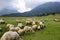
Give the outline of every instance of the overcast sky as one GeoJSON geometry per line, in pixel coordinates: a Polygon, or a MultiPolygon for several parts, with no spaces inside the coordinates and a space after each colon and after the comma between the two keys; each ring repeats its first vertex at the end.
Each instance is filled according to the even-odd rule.
{"type": "Polygon", "coordinates": [[[0,0],[0,11],[6,8],[11,10],[14,9],[15,9],[19,12],[24,12],[29,11],[33,8],[46,2],[60,2],[60,0],[0,0]]]}

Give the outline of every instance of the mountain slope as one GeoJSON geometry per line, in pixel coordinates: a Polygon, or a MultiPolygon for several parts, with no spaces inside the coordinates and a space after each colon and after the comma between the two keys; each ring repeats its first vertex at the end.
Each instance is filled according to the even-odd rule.
{"type": "Polygon", "coordinates": [[[40,13],[59,13],[60,11],[60,2],[50,2],[40,5],[31,11],[33,13],[39,14],[40,13]]]}
{"type": "Polygon", "coordinates": [[[46,3],[45,3],[41,5],[40,5],[28,12],[22,13],[9,14],[9,15],[16,16],[32,16],[41,15],[46,14],[44,15],[54,13],[60,13],[60,2],[48,2],[46,3]]]}
{"type": "Polygon", "coordinates": [[[17,13],[17,10],[13,9],[12,10],[8,9],[2,9],[4,10],[0,11],[0,15],[10,14],[13,13],[17,13]]]}

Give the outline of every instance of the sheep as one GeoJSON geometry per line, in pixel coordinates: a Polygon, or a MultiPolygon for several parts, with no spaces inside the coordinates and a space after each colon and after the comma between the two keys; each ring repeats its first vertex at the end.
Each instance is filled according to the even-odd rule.
{"type": "Polygon", "coordinates": [[[32,24],[32,20],[28,19],[26,21],[26,25],[31,25],[32,24]]]}
{"type": "Polygon", "coordinates": [[[15,30],[13,31],[19,32],[17,31],[21,29],[18,27],[13,27],[15,26],[11,24],[7,24],[7,28],[10,30],[15,30]]]}
{"type": "Polygon", "coordinates": [[[32,33],[36,32],[30,27],[28,27],[28,32],[32,33]]]}
{"type": "Polygon", "coordinates": [[[25,26],[24,28],[25,34],[27,32],[34,33],[35,31],[29,26],[25,26]]]}
{"type": "Polygon", "coordinates": [[[22,30],[23,28],[24,27],[22,23],[18,23],[17,27],[21,28],[22,30]]]}
{"type": "Polygon", "coordinates": [[[58,19],[54,19],[54,21],[59,22],[60,20],[58,19]]]}
{"type": "Polygon", "coordinates": [[[32,25],[37,24],[35,22],[35,18],[33,21],[32,19],[32,25]]]}
{"type": "Polygon", "coordinates": [[[17,32],[18,32],[18,30],[22,29],[19,27],[13,27],[15,26],[11,24],[7,24],[7,29],[9,30],[13,30],[17,32]]]}
{"type": "Polygon", "coordinates": [[[37,24],[39,22],[35,21],[32,21],[32,25],[37,24]]]}
{"type": "Polygon", "coordinates": [[[4,33],[0,40],[22,40],[19,35],[16,31],[9,31],[5,33],[4,33]]]}
{"type": "Polygon", "coordinates": [[[32,21],[32,25],[36,24],[35,21],[32,21]]]}
{"type": "Polygon", "coordinates": [[[28,30],[28,26],[26,26],[23,28],[25,32],[25,34],[28,30]]]}
{"type": "Polygon", "coordinates": [[[21,30],[18,30],[18,34],[20,35],[24,35],[25,31],[23,29],[19,29],[21,30]]]}
{"type": "Polygon", "coordinates": [[[5,20],[4,19],[0,19],[0,24],[5,24],[5,20]]]}
{"type": "Polygon", "coordinates": [[[19,30],[21,29],[19,27],[15,27],[15,29],[18,33],[18,29],[19,30]]]}
{"type": "Polygon", "coordinates": [[[11,31],[16,31],[17,32],[15,28],[16,27],[12,27],[8,30],[11,31]]]}
{"type": "Polygon", "coordinates": [[[15,26],[11,24],[7,24],[7,28],[9,31],[11,27],[12,28],[15,26]]]}
{"type": "Polygon", "coordinates": [[[35,23],[32,27],[32,28],[35,32],[37,28],[37,25],[35,23]]]}
{"type": "Polygon", "coordinates": [[[40,26],[38,26],[37,29],[40,30],[40,26]]]}
{"type": "Polygon", "coordinates": [[[43,29],[45,26],[44,22],[41,21],[39,24],[40,24],[40,28],[43,29]]]}

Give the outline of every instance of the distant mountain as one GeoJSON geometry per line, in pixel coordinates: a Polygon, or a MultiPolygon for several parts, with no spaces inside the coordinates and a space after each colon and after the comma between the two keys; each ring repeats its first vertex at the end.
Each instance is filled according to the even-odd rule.
{"type": "Polygon", "coordinates": [[[40,5],[31,11],[33,13],[37,14],[41,13],[39,14],[44,13],[60,13],[60,2],[47,2],[49,3],[45,3],[41,5],[40,5]]]}
{"type": "Polygon", "coordinates": [[[46,3],[45,3],[41,5],[40,5],[28,12],[22,13],[16,13],[5,15],[3,16],[34,16],[41,15],[45,15],[53,13],[60,13],[60,2],[48,2],[46,3]]]}
{"type": "Polygon", "coordinates": [[[0,15],[10,14],[13,13],[17,13],[17,10],[13,9],[2,9],[4,10],[0,11],[0,15]]]}

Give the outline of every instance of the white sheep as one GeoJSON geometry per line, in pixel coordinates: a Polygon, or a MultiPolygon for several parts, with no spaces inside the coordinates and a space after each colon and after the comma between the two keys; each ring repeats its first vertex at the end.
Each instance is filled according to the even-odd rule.
{"type": "Polygon", "coordinates": [[[43,23],[41,20],[39,24],[42,25],[43,23]]]}
{"type": "Polygon", "coordinates": [[[3,24],[5,23],[5,20],[4,19],[0,19],[0,23],[3,24]]]}
{"type": "Polygon", "coordinates": [[[54,21],[59,22],[60,20],[58,19],[54,19],[54,21]]]}
{"type": "Polygon", "coordinates": [[[34,18],[32,22],[32,25],[37,24],[37,22],[38,24],[37,19],[34,18]]]}
{"type": "Polygon", "coordinates": [[[34,33],[35,31],[29,26],[25,26],[24,29],[25,33],[30,32],[30,33],[34,33]]]}
{"type": "Polygon", "coordinates": [[[25,32],[25,34],[28,30],[28,26],[26,26],[23,28],[25,32]]]}
{"type": "Polygon", "coordinates": [[[36,24],[36,22],[34,21],[32,21],[32,25],[36,24]]]}
{"type": "Polygon", "coordinates": [[[36,32],[31,28],[33,27],[28,27],[28,32],[32,33],[36,32]]]}
{"type": "Polygon", "coordinates": [[[31,25],[32,24],[32,20],[28,19],[26,21],[26,25],[31,25]]]}
{"type": "Polygon", "coordinates": [[[45,26],[44,22],[41,21],[39,24],[40,24],[40,28],[43,29],[45,26]]]}
{"type": "Polygon", "coordinates": [[[15,29],[18,33],[18,29],[19,30],[21,29],[19,27],[15,27],[15,29]]]}
{"type": "Polygon", "coordinates": [[[37,24],[39,22],[35,21],[32,21],[32,25],[37,24]]]}
{"type": "Polygon", "coordinates": [[[35,32],[37,28],[37,25],[35,23],[32,27],[32,28],[35,32]]]}
{"type": "Polygon", "coordinates": [[[22,29],[23,28],[23,24],[22,23],[18,23],[17,27],[21,28],[22,29]]]}
{"type": "Polygon", "coordinates": [[[12,28],[15,26],[12,24],[7,24],[7,28],[9,31],[11,27],[12,28]]]}
{"type": "Polygon", "coordinates": [[[40,30],[40,26],[38,26],[37,29],[40,30]]]}
{"type": "Polygon", "coordinates": [[[18,29],[18,34],[20,35],[24,35],[25,32],[24,29],[20,29],[19,31],[18,29]]]}
{"type": "Polygon", "coordinates": [[[4,33],[0,40],[21,40],[21,39],[18,33],[14,31],[9,31],[5,33],[4,33]]]}

